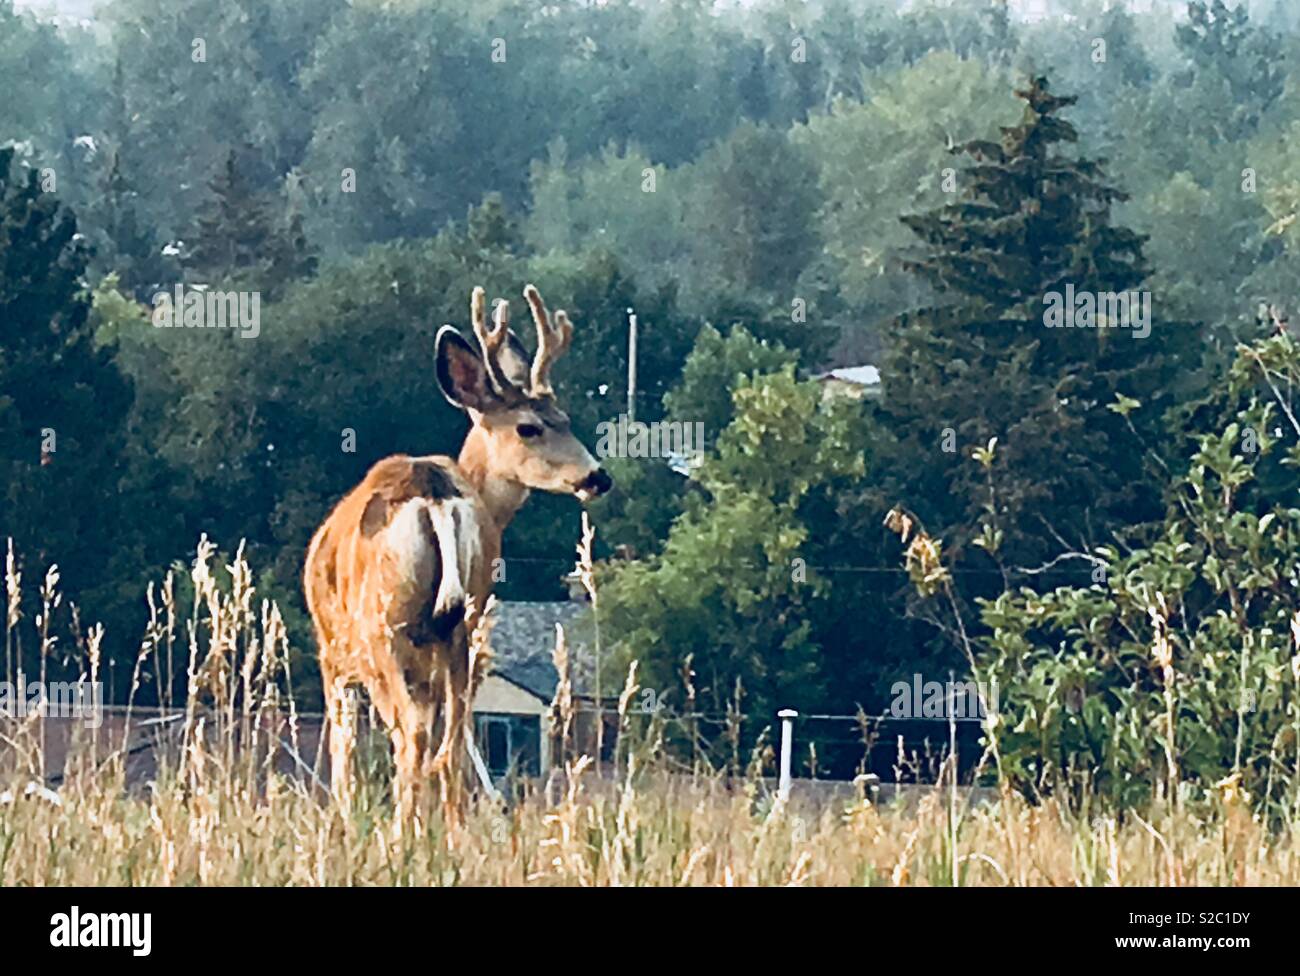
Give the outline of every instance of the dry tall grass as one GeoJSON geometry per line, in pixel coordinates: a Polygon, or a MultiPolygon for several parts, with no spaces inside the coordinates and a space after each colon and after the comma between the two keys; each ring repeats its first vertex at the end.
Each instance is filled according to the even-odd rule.
{"type": "MultiPolygon", "coordinates": [[[[977,805],[937,789],[908,804],[874,805],[864,797],[817,806],[774,806],[759,755],[745,773],[666,775],[659,748],[662,729],[631,729],[636,673],[629,675],[621,700],[622,735],[611,779],[596,780],[590,759],[560,750],[559,771],[551,789],[532,788],[510,806],[481,797],[452,845],[434,813],[414,828],[395,823],[381,762],[360,774],[353,809],[340,812],[310,769],[283,767],[286,754],[298,762],[297,705],[286,692],[287,641],[275,606],[257,602],[246,562],[237,554],[223,588],[212,574],[213,547],[203,540],[189,578],[193,600],[179,607],[174,578],[149,597],[154,616],[135,667],[133,687],[158,664],[159,650],[182,642],[188,656],[189,698],[176,707],[176,729],[156,777],[143,789],[128,784],[126,740],[87,729],[57,783],[47,778],[39,743],[42,719],[2,720],[8,762],[0,786],[0,885],[950,885],[1300,885],[1297,833],[1269,833],[1230,789],[1206,804],[1184,800],[1124,818],[1087,817],[1048,800],[1035,805],[1009,793],[977,805]]],[[[6,647],[16,646],[23,623],[14,594],[20,583],[10,561],[6,647]]],[[[87,680],[99,669],[100,633],[82,646],[87,680]]],[[[563,728],[571,722],[572,698],[561,686],[554,719],[563,728]]],[[[57,597],[47,579],[42,619],[32,621],[39,639],[57,597]]]]}

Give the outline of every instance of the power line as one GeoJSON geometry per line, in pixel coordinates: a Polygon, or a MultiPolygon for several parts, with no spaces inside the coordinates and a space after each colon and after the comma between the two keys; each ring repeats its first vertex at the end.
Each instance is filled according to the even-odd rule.
{"type": "MultiPolygon", "coordinates": [[[[958,568],[946,570],[950,575],[961,576],[1024,576],[1077,578],[1090,575],[1091,570],[1047,570],[1040,572],[1032,572],[1011,569],[1005,572],[995,569],[967,569],[958,568]]],[[[845,573],[907,575],[909,571],[904,567],[882,567],[845,565],[833,566],[825,566],[808,564],[804,568],[828,574],[845,573]]],[[[516,562],[538,564],[573,565],[573,560],[556,557],[503,556],[505,564],[516,562]]],[[[741,568],[754,568],[752,563],[742,562],[738,564],[741,568]]]]}

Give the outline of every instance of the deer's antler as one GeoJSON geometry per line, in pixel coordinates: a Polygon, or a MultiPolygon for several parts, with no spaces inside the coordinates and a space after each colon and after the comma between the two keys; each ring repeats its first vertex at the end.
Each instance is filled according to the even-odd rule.
{"type": "Polygon", "coordinates": [[[493,314],[493,325],[490,330],[487,325],[485,289],[479,286],[474,288],[471,299],[471,320],[474,333],[480,345],[486,369],[493,384],[500,393],[505,394],[515,389],[501,366],[500,358],[509,334],[509,303],[503,300],[498,303],[493,314]]]}
{"type": "Polygon", "coordinates": [[[530,307],[537,330],[538,338],[537,349],[531,371],[531,395],[538,396],[553,394],[549,376],[551,366],[566,350],[572,336],[572,325],[565,311],[557,310],[553,324],[541,297],[534,285],[530,284],[525,287],[524,295],[530,307]]]}

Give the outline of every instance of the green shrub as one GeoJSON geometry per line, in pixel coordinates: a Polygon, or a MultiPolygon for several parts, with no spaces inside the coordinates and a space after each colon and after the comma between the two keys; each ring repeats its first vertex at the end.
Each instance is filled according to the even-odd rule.
{"type": "Polygon", "coordinates": [[[1300,810],[1300,584],[1299,431],[1293,398],[1300,373],[1300,347],[1286,334],[1239,348],[1225,383],[1195,414],[1199,429],[1186,471],[1171,478],[1168,515],[1146,547],[1123,554],[1114,546],[1096,551],[1092,585],[1038,593],[1025,588],[982,603],[982,617],[991,634],[975,651],[981,679],[998,682],[1000,716],[992,725],[1002,775],[1025,792],[1066,791],[1123,807],[1138,805],[1182,782],[1200,794],[1213,789],[1243,795],[1263,814],[1294,817],[1300,810]]]}

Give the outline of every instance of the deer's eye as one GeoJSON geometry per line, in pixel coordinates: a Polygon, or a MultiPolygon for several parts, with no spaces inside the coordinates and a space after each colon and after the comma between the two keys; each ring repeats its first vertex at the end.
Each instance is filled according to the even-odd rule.
{"type": "Polygon", "coordinates": [[[523,438],[528,439],[540,437],[544,432],[542,427],[534,424],[520,424],[517,428],[517,433],[523,438]]]}

